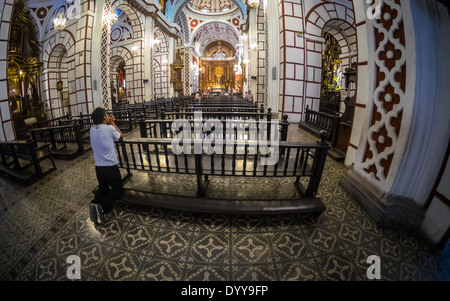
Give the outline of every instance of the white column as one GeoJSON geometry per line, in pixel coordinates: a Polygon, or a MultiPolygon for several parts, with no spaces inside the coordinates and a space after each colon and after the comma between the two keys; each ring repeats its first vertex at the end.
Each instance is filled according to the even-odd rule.
{"type": "Polygon", "coordinates": [[[391,190],[391,194],[406,196],[412,198],[421,205],[425,204],[442,163],[450,136],[450,125],[449,121],[450,105],[448,98],[450,92],[448,67],[450,66],[450,56],[448,52],[441,50],[450,48],[450,42],[448,38],[443,38],[450,34],[450,22],[449,13],[439,4],[427,5],[425,1],[413,0],[404,5],[406,12],[411,11],[411,15],[405,14],[405,23],[412,25],[405,27],[405,33],[415,39],[408,48],[407,61],[411,59],[411,65],[415,64],[416,70],[411,71],[410,76],[415,83],[414,97],[408,98],[408,105],[413,106],[413,113],[408,121],[404,119],[401,130],[411,131],[405,149],[401,163],[391,190]],[[414,51],[409,51],[415,47],[416,52],[414,57],[414,51]]]}
{"type": "Polygon", "coordinates": [[[154,19],[150,17],[146,17],[144,24],[145,28],[144,33],[144,45],[145,45],[143,50],[144,54],[144,79],[149,81],[144,84],[144,101],[149,101],[153,98],[153,94],[152,61],[152,49],[151,38],[153,34],[154,19]]]}
{"type": "MultiPolygon", "coordinates": [[[[94,108],[103,106],[102,99],[101,74],[101,51],[91,51],[91,69],[100,71],[91,73],[92,85],[92,96],[94,108]]],[[[102,32],[103,20],[103,13],[105,2],[105,0],[100,0],[95,2],[95,11],[94,26],[92,30],[92,50],[97,49],[101,49],[102,32]]],[[[87,37],[81,38],[77,43],[77,54],[84,50],[84,40],[87,37]]],[[[81,70],[80,68],[76,69],[77,77],[85,76],[84,72],[80,72],[81,70]]],[[[79,88],[77,86],[77,91],[79,88]]],[[[84,112],[87,114],[88,112],[84,112]]]]}
{"type": "MultiPolygon", "coordinates": [[[[167,37],[169,46],[168,49],[169,53],[168,54],[168,63],[169,80],[170,82],[170,74],[171,70],[170,69],[170,65],[173,64],[174,61],[176,41],[173,37],[169,36],[167,37]]],[[[174,97],[175,95],[174,89],[172,84],[169,83],[169,98],[174,97]]]]}
{"type": "Polygon", "coordinates": [[[248,33],[247,35],[247,39],[243,41],[242,54],[243,52],[243,61],[245,65],[245,70],[243,70],[243,74],[242,75],[245,80],[243,83],[243,96],[245,96],[245,92],[249,91],[248,90],[249,80],[250,82],[249,76],[250,72],[249,71],[249,60],[250,62],[249,53],[249,49],[248,44],[249,46],[249,42],[248,33]]]}
{"type": "Polygon", "coordinates": [[[184,50],[183,55],[184,66],[183,83],[185,92],[185,96],[190,96],[193,92],[193,87],[191,86],[193,81],[192,62],[192,52],[193,46],[185,46],[183,50],[184,50]],[[188,81],[188,83],[186,83],[186,78],[188,81]],[[186,76],[186,74],[187,73],[190,75],[186,76]]]}
{"type": "Polygon", "coordinates": [[[279,107],[280,99],[280,53],[279,36],[280,32],[279,27],[278,6],[277,1],[269,0],[265,0],[263,5],[266,5],[267,13],[267,24],[268,38],[267,45],[268,49],[267,68],[268,79],[267,96],[267,107],[272,108],[272,112],[277,112],[279,107]]]}
{"type": "MultiPolygon", "coordinates": [[[[257,87],[257,80],[253,79],[252,80],[252,76],[257,77],[257,69],[258,49],[253,50],[251,45],[258,45],[257,32],[257,15],[258,7],[249,9],[249,23],[248,44],[250,48],[249,51],[249,58],[250,62],[247,68],[249,68],[248,88],[254,96],[256,102],[257,101],[256,97],[257,87]]],[[[244,93],[245,96],[245,93],[247,90],[244,93]]]]}

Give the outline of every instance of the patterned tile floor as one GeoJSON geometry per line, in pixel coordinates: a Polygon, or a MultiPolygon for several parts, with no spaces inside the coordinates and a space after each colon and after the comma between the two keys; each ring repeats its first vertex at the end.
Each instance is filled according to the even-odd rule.
{"type": "MultiPolygon", "coordinates": [[[[89,220],[88,208],[96,183],[92,151],[72,161],[57,161],[58,170],[31,186],[25,188],[0,177],[0,280],[67,280],[68,256],[77,255],[81,260],[81,280],[166,280],[189,281],[193,280],[242,281],[298,281],[302,280],[325,281],[331,280],[358,281],[367,280],[368,256],[377,255],[381,260],[381,279],[387,281],[408,281],[450,280],[450,248],[438,253],[418,237],[390,229],[378,227],[338,184],[341,175],[348,169],[328,157],[319,193],[327,209],[323,214],[250,216],[202,214],[157,208],[118,201],[106,225],[95,227],[89,220]]],[[[259,184],[249,179],[215,179],[217,187],[233,187],[244,196],[254,190],[254,183],[266,187],[262,193],[276,189],[289,194],[294,189],[289,180],[261,180],[259,184]]],[[[138,179],[163,190],[174,186],[179,190],[192,185],[187,177],[169,175],[151,174],[138,179]]],[[[291,124],[289,140],[294,141],[315,139],[291,124]]]]}

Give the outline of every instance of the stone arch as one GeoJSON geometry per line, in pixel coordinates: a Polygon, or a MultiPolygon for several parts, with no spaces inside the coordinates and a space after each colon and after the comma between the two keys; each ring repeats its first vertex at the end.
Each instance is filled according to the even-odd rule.
{"type": "Polygon", "coordinates": [[[323,32],[327,32],[334,36],[337,40],[342,50],[342,54],[341,57],[348,57],[349,61],[343,64],[346,66],[350,66],[352,62],[356,62],[358,50],[357,45],[356,29],[353,25],[344,20],[338,19],[332,19],[325,24],[323,28],[323,32]]]}
{"type": "Polygon", "coordinates": [[[120,46],[119,46],[111,49],[110,60],[110,65],[113,66],[116,62],[115,58],[119,57],[120,58],[125,62],[125,65],[132,66],[133,64],[133,58],[132,54],[128,48],[120,46]]]}
{"type": "MultiPolygon", "coordinates": [[[[305,18],[305,33],[306,37],[305,62],[305,83],[303,89],[303,94],[305,97],[302,110],[305,112],[308,107],[312,110],[333,114],[338,110],[341,114],[342,118],[349,119],[354,119],[354,108],[353,104],[356,96],[356,86],[353,82],[348,92],[345,88],[346,85],[344,77],[342,80],[342,90],[340,94],[336,95],[323,95],[322,79],[323,67],[323,52],[324,34],[327,33],[333,36],[337,40],[342,51],[339,57],[342,61],[342,78],[346,69],[350,69],[352,63],[357,63],[358,53],[355,18],[351,2],[348,6],[337,3],[326,2],[314,6],[307,14],[305,18]],[[345,101],[345,99],[353,101],[349,107],[345,101]]],[[[347,151],[352,129],[350,120],[347,126],[340,131],[334,128],[338,135],[332,137],[332,146],[344,153],[347,151]]],[[[340,122],[337,127],[340,128],[340,122]]]]}
{"type": "Polygon", "coordinates": [[[160,28],[155,28],[154,32],[160,41],[159,45],[155,46],[155,51],[153,57],[154,61],[153,65],[154,67],[153,71],[154,83],[154,92],[156,98],[167,97],[169,96],[169,88],[170,84],[169,71],[169,45],[167,35],[160,28]]]}
{"type": "MultiPolygon", "coordinates": [[[[133,89],[134,82],[133,61],[133,57],[130,51],[125,47],[119,46],[111,49],[110,58],[110,79],[109,88],[111,89],[116,88],[115,85],[116,72],[117,68],[121,62],[123,62],[126,76],[126,86],[128,91],[128,88],[133,89]]],[[[118,97],[117,90],[115,94],[116,95],[112,95],[112,100],[113,106],[117,101],[117,95],[118,97]],[[116,101],[115,103],[114,98],[116,101]]]]}
{"type": "Polygon", "coordinates": [[[306,22],[305,23],[306,28],[305,32],[309,35],[321,37],[322,31],[326,23],[334,19],[341,20],[345,21],[355,27],[355,21],[354,12],[352,8],[338,3],[327,3],[322,3],[315,6],[309,11],[305,18],[306,22]]]}
{"type": "MultiPolygon", "coordinates": [[[[123,11],[128,17],[130,21],[133,33],[133,38],[129,47],[136,46],[138,47],[138,52],[134,55],[127,49],[128,53],[123,55],[130,55],[134,63],[126,64],[128,68],[133,68],[130,72],[133,76],[132,81],[128,80],[127,82],[128,90],[127,88],[130,103],[140,103],[144,101],[144,89],[143,85],[144,71],[144,50],[145,44],[142,17],[140,13],[136,11],[133,7],[123,0],[116,0],[111,3],[111,10],[119,9],[123,11]]],[[[124,51],[122,48],[120,52],[124,51]]],[[[113,52],[114,47],[111,51],[113,52]]]]}
{"type": "MultiPolygon", "coordinates": [[[[166,14],[168,18],[172,21],[175,21],[178,16],[179,13],[182,12],[183,8],[191,1],[189,0],[184,0],[180,1],[175,1],[175,4],[172,6],[168,6],[166,9],[166,14]]],[[[243,0],[231,0],[239,9],[244,17],[246,16],[246,10],[247,12],[246,6],[243,0]]]]}
{"type": "Polygon", "coordinates": [[[189,27],[187,22],[187,18],[183,11],[181,11],[178,15],[176,21],[175,19],[176,22],[179,26],[181,30],[181,32],[183,36],[184,43],[188,45],[190,42],[190,34],[189,27]]]}
{"type": "Polygon", "coordinates": [[[203,23],[194,30],[191,35],[191,44],[193,44],[193,38],[198,39],[197,41],[202,43],[199,49],[199,53],[201,53],[205,45],[201,42],[209,37],[215,35],[209,32],[207,36],[202,36],[198,37],[199,34],[201,34],[205,27],[210,26],[213,24],[219,24],[225,25],[226,28],[231,30],[232,38],[229,31],[228,34],[224,34],[223,31],[217,31],[216,33],[217,35],[222,34],[222,37],[213,39],[206,44],[208,44],[213,41],[218,40],[223,40],[229,42],[236,49],[236,45],[239,44],[240,35],[233,26],[229,23],[225,21],[216,20],[212,20],[203,23]]]}
{"type": "Polygon", "coordinates": [[[121,59],[125,65],[126,76],[127,100],[132,103],[137,101],[133,97],[129,97],[134,90],[136,86],[136,75],[134,71],[135,64],[133,56],[131,52],[127,47],[123,46],[117,46],[111,49],[110,58],[110,75],[111,80],[109,84],[109,88],[112,89],[111,83],[113,80],[115,73],[115,71],[121,59]]]}
{"type": "Polygon", "coordinates": [[[350,67],[351,63],[356,63],[357,57],[357,41],[355,19],[353,8],[337,3],[322,3],[313,7],[308,13],[305,18],[305,32],[307,35],[307,56],[306,61],[307,79],[309,84],[305,85],[305,93],[310,99],[303,104],[314,110],[318,110],[319,106],[321,81],[322,63],[322,58],[321,54],[322,50],[323,36],[324,32],[328,32],[338,40],[343,53],[340,57],[344,57],[343,69],[350,67]]]}
{"type": "Polygon", "coordinates": [[[42,96],[46,112],[49,119],[60,117],[69,113],[73,115],[78,113],[71,108],[77,105],[76,95],[75,76],[76,57],[75,54],[75,40],[71,32],[67,31],[59,32],[50,39],[43,52],[43,70],[42,77],[44,86],[42,96]],[[58,81],[63,81],[63,92],[69,92],[69,101],[67,105],[62,102],[61,93],[57,88],[58,81]]]}
{"type": "MultiPolygon", "coordinates": [[[[342,61],[342,71],[344,74],[345,70],[352,68],[352,64],[357,64],[358,52],[356,30],[354,26],[345,20],[339,19],[331,19],[325,23],[322,29],[322,35],[326,33],[326,32],[332,35],[338,42],[342,52],[339,57],[342,61]]],[[[349,85],[347,93],[342,93],[341,98],[340,111],[341,115],[346,109],[344,101],[346,97],[354,97],[356,94],[356,83],[352,81],[349,85]]],[[[342,82],[342,88],[344,92],[346,85],[345,80],[343,77],[342,82]]]]}
{"type": "Polygon", "coordinates": [[[123,11],[128,17],[130,21],[132,29],[133,29],[133,38],[135,39],[139,39],[143,38],[143,24],[142,20],[140,16],[133,7],[123,0],[117,0],[111,3],[111,10],[113,10],[118,9],[123,11]]]}

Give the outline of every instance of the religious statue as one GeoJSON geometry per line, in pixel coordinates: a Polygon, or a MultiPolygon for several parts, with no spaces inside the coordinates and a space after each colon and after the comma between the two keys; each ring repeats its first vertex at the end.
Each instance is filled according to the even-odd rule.
{"type": "Polygon", "coordinates": [[[27,90],[28,99],[31,101],[33,100],[33,96],[34,90],[30,82],[29,85],[29,86],[27,90]]]}

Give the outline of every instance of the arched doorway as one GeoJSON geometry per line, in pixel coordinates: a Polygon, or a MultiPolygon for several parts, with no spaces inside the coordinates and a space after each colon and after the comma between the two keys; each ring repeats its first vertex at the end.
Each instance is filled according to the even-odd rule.
{"type": "MultiPolygon", "coordinates": [[[[121,56],[125,62],[124,72],[126,76],[125,80],[126,90],[126,102],[131,104],[144,102],[144,61],[145,43],[142,16],[135,8],[126,1],[122,0],[117,0],[111,2],[111,9],[118,15],[118,21],[112,25],[111,29],[110,52],[110,61],[115,54],[121,56]]],[[[110,88],[111,92],[113,88],[117,90],[111,83],[116,81],[113,76],[109,80],[110,88]]],[[[117,64],[109,73],[117,73],[117,64]]],[[[116,97],[119,97],[118,92],[116,90],[116,97]]],[[[111,60],[109,66],[113,66],[111,60]]]]}
{"type": "Polygon", "coordinates": [[[123,58],[119,56],[113,56],[110,60],[110,73],[111,83],[110,85],[111,89],[112,103],[113,109],[123,104],[127,103],[127,79],[126,64],[123,58]]]}
{"type": "Polygon", "coordinates": [[[203,52],[203,55],[199,62],[200,78],[199,89],[202,91],[207,91],[217,93],[232,91],[236,88],[235,66],[238,62],[236,56],[236,52],[233,46],[229,43],[225,41],[215,41],[206,46],[203,52]]]}
{"type": "Polygon", "coordinates": [[[306,53],[306,71],[305,75],[307,83],[304,87],[304,94],[308,100],[303,104],[313,111],[318,111],[329,116],[323,116],[333,126],[331,132],[331,149],[329,153],[336,160],[345,160],[353,129],[354,110],[356,101],[356,65],[358,61],[358,53],[355,18],[352,3],[336,3],[330,4],[322,3],[313,7],[306,16],[306,31],[309,35],[306,39],[308,51],[306,53]]]}
{"type": "Polygon", "coordinates": [[[9,105],[14,126],[16,139],[21,140],[26,139],[29,133],[28,131],[30,126],[46,119],[43,105],[41,101],[41,94],[39,77],[42,63],[40,61],[40,51],[38,45],[36,32],[35,32],[30,13],[25,8],[22,2],[17,2],[13,13],[10,38],[9,41],[9,50],[7,64],[7,74],[9,105]]]}
{"type": "Polygon", "coordinates": [[[338,118],[335,124],[334,132],[334,137],[332,144],[333,148],[331,154],[335,159],[344,160],[349,146],[352,131],[356,100],[356,80],[357,76],[356,67],[357,59],[356,32],[353,26],[342,20],[337,19],[329,21],[324,25],[322,35],[325,41],[322,47],[322,85],[319,111],[335,116],[338,118]]]}
{"type": "Polygon", "coordinates": [[[155,43],[153,55],[153,85],[154,89],[153,94],[155,98],[165,98],[169,97],[170,74],[168,61],[169,57],[169,45],[167,37],[165,33],[159,29],[155,29],[154,39],[160,43],[155,43]]]}
{"type": "MultiPolygon", "coordinates": [[[[49,82],[48,80],[50,113],[48,117],[50,119],[60,117],[68,114],[72,115],[69,97],[69,65],[67,51],[66,47],[60,44],[54,47],[49,57],[49,61],[47,67],[49,82]]],[[[70,81],[75,80],[71,77],[70,81]]]]}
{"type": "Polygon", "coordinates": [[[78,89],[75,83],[76,77],[75,38],[67,31],[61,31],[51,38],[43,49],[43,65],[41,78],[42,88],[42,98],[48,120],[68,114],[74,116],[83,111],[82,107],[86,105],[78,103],[77,96],[78,89]]]}

